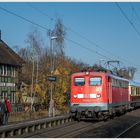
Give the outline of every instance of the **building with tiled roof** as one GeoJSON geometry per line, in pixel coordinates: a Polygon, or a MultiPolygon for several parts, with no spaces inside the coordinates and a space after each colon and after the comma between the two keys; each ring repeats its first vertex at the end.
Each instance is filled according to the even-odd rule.
{"type": "Polygon", "coordinates": [[[16,93],[18,82],[18,77],[19,71],[21,71],[22,64],[24,64],[25,63],[21,57],[20,59],[20,56],[13,51],[2,39],[1,41],[1,34],[0,37],[0,99],[3,99],[4,97],[8,97],[13,105],[14,104],[16,103],[16,93]]]}

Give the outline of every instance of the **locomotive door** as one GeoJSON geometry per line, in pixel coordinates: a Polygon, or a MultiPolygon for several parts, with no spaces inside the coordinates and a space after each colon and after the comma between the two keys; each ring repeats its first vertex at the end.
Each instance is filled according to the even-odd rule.
{"type": "Polygon", "coordinates": [[[108,88],[107,87],[108,91],[107,90],[108,93],[108,103],[111,104],[112,104],[112,80],[109,76],[108,79],[108,83],[107,81],[108,85],[107,84],[108,88]]]}

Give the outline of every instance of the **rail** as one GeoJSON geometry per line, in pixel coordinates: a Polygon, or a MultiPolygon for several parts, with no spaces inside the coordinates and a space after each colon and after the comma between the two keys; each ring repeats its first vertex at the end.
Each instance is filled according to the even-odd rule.
{"type": "Polygon", "coordinates": [[[68,113],[68,115],[62,116],[53,117],[49,118],[45,118],[31,121],[16,123],[18,124],[13,124],[2,126],[0,128],[0,136],[1,138],[12,137],[18,136],[29,133],[34,132],[38,130],[46,128],[51,127],[62,124],[72,121],[71,117],[68,113]]]}
{"type": "Polygon", "coordinates": [[[125,134],[129,132],[129,131],[135,127],[140,124],[140,121],[137,122],[131,126],[129,127],[125,130],[115,137],[116,138],[120,138],[125,134]]]}

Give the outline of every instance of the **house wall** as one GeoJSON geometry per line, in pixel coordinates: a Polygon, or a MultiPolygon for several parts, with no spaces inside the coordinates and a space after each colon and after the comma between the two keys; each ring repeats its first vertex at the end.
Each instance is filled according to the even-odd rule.
{"type": "Polygon", "coordinates": [[[0,99],[3,99],[5,96],[8,97],[12,104],[15,104],[16,102],[16,88],[17,90],[16,83],[18,82],[17,79],[18,76],[16,71],[16,67],[11,65],[0,64],[0,99]]]}

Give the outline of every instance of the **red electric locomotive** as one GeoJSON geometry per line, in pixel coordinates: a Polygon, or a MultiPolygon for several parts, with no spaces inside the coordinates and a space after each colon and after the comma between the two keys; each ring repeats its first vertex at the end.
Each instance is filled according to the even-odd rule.
{"type": "Polygon", "coordinates": [[[128,89],[129,80],[115,76],[109,73],[101,72],[92,72],[86,71],[88,72],[84,72],[74,73],[71,78],[71,95],[70,99],[71,105],[71,112],[73,117],[78,119],[79,120],[84,117],[85,118],[91,118],[101,120],[109,117],[113,117],[116,113],[120,113],[124,112],[130,108],[130,99],[128,89]]]}

